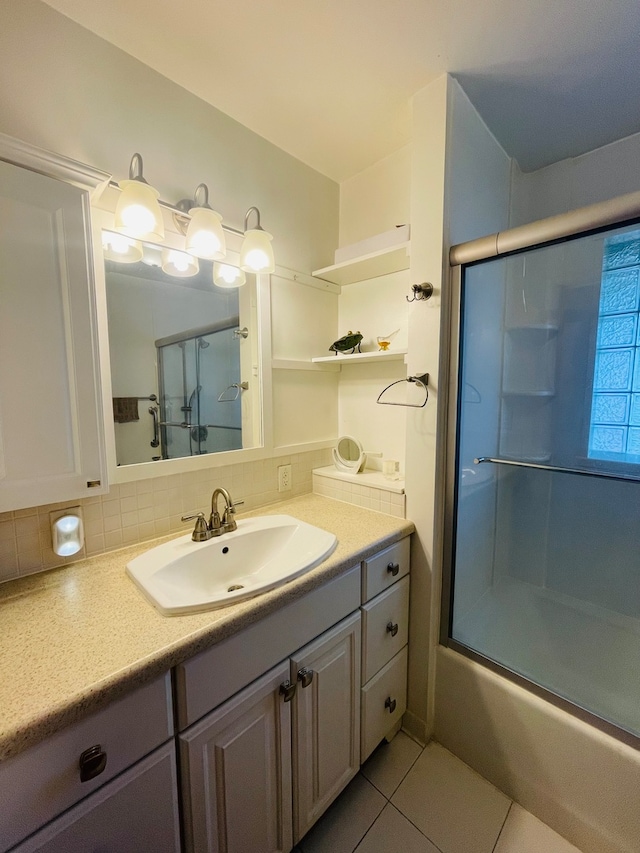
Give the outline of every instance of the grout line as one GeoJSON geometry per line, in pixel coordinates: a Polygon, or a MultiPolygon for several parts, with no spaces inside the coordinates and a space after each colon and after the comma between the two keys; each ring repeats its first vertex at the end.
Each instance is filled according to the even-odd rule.
{"type": "Polygon", "coordinates": [[[447,853],[444,851],[415,824],[412,820],[397,807],[392,803],[388,803],[392,807],[396,809],[402,817],[406,820],[437,850],[441,853],[447,853]]]}
{"type": "Polygon", "coordinates": [[[498,844],[500,837],[505,826],[513,806],[514,802],[515,801],[511,800],[509,807],[505,816],[505,818],[499,832],[494,845],[492,849],[492,853],[495,853],[496,848],[498,844]]]}

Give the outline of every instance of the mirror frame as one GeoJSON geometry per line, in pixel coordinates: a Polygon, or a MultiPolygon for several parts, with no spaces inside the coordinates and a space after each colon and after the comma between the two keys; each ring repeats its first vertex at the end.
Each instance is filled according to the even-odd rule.
{"type": "Polygon", "coordinates": [[[341,472],[355,474],[359,473],[363,470],[366,463],[366,454],[360,441],[353,436],[349,435],[341,435],[332,449],[332,455],[335,467],[341,472]],[[343,456],[339,448],[343,441],[353,442],[358,452],[358,456],[356,460],[347,459],[343,456]]]}
{"type": "MultiPolygon", "coordinates": [[[[258,382],[257,400],[261,417],[262,442],[257,447],[118,466],[116,459],[115,430],[112,413],[112,391],[104,257],[102,247],[102,230],[114,230],[114,213],[120,190],[107,181],[92,194],[91,215],[100,361],[104,426],[109,481],[114,484],[123,483],[262,459],[272,455],[273,444],[271,356],[270,276],[256,274],[256,313],[258,329],[257,364],[252,367],[252,379],[258,382]]],[[[162,207],[165,230],[162,246],[184,250],[184,236],[177,228],[170,210],[162,207]]],[[[228,262],[233,265],[238,265],[241,235],[226,231],[228,262]]]]}

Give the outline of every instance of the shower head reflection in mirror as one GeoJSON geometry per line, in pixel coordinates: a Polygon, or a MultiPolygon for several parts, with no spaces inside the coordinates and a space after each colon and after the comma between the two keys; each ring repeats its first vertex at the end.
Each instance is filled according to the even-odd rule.
{"type": "MultiPolygon", "coordinates": [[[[93,211],[95,266],[106,435],[112,483],[249,460],[264,443],[261,404],[266,345],[262,331],[268,311],[269,277],[245,273],[243,286],[219,287],[214,281],[213,261],[197,259],[197,269],[186,275],[166,262],[169,257],[179,262],[186,238],[166,221],[164,245],[135,241],[134,247],[108,238],[113,226],[113,189],[107,186],[93,211]],[[222,406],[217,401],[222,391],[235,383],[248,383],[236,402],[222,406]],[[128,405],[133,417],[114,423],[113,398],[128,405]],[[149,414],[148,398],[154,393],[158,398],[156,414],[149,414]],[[233,333],[247,327],[247,337],[233,333]],[[106,243],[106,251],[98,251],[106,243]]],[[[240,238],[230,234],[225,262],[232,267],[239,262],[240,238]]]]}

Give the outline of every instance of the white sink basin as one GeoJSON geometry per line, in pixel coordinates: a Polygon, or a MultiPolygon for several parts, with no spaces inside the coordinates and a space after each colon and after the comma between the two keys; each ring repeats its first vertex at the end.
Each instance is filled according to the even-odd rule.
{"type": "Polygon", "coordinates": [[[316,566],[332,553],[338,543],[335,535],[287,515],[274,515],[240,520],[236,531],[202,542],[194,542],[189,534],[151,549],[128,563],[126,569],[129,576],[159,611],[167,616],[218,608],[252,597],[285,583],[316,566]]]}

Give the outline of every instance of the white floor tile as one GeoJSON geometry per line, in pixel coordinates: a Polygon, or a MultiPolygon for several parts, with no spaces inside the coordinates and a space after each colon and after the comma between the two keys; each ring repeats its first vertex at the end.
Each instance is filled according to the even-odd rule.
{"type": "Polygon", "coordinates": [[[437,848],[411,823],[390,804],[384,809],[360,844],[356,849],[356,853],[388,853],[395,850],[399,853],[439,853],[437,848]]]}
{"type": "Polygon", "coordinates": [[[383,742],[374,752],[361,769],[362,774],[386,797],[390,798],[422,751],[421,747],[401,730],[390,743],[383,742]]]}
{"type": "Polygon", "coordinates": [[[533,815],[522,808],[517,803],[513,803],[495,849],[495,853],[581,853],[578,849],[533,815]]]}
{"type": "Polygon", "coordinates": [[[432,742],[421,754],[390,801],[425,835],[444,853],[492,853],[512,801],[441,746],[432,742]]]}
{"type": "Polygon", "coordinates": [[[298,844],[303,853],[352,853],[378,816],[386,804],[386,800],[378,790],[359,773],[341,795],[298,844]]]}

